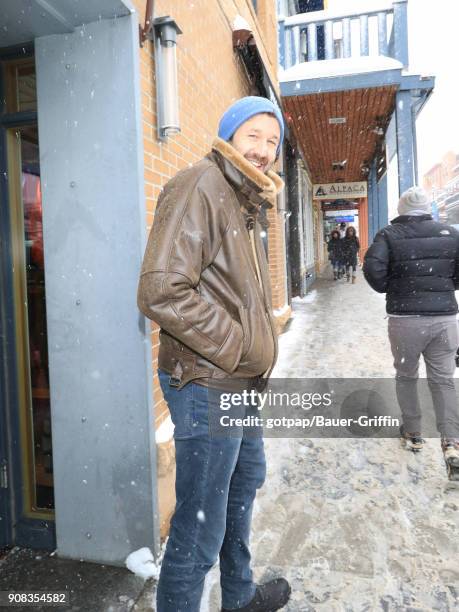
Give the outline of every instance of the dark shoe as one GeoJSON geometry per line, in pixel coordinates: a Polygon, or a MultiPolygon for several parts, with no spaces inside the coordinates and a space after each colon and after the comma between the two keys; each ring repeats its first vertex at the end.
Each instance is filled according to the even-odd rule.
{"type": "MultiPolygon", "coordinates": [[[[286,605],[290,597],[291,589],[289,583],[283,578],[278,578],[262,585],[257,585],[255,596],[247,605],[242,608],[233,609],[239,612],[276,612],[286,605]]],[[[232,612],[232,610],[222,608],[222,612],[232,612]]]]}
{"type": "Polygon", "coordinates": [[[405,431],[403,425],[400,428],[401,441],[404,446],[406,450],[409,450],[413,452],[418,452],[422,450],[426,441],[420,436],[422,435],[418,432],[414,432],[410,433],[405,431]]]}

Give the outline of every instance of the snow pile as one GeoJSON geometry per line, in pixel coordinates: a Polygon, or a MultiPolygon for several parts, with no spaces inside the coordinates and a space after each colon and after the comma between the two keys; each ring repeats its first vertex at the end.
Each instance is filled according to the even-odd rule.
{"type": "Polygon", "coordinates": [[[160,571],[160,563],[155,563],[151,551],[148,547],[144,547],[129,554],[125,562],[127,568],[132,572],[145,580],[151,578],[158,579],[160,571]]]}
{"type": "Polygon", "coordinates": [[[159,444],[167,442],[173,438],[174,428],[172,421],[169,415],[161,424],[159,428],[156,430],[155,437],[156,443],[159,444]]]}
{"type": "Polygon", "coordinates": [[[282,308],[274,309],[273,312],[274,316],[277,317],[281,316],[286,313],[289,308],[289,306],[286,302],[282,308]]]}
{"type": "Polygon", "coordinates": [[[296,304],[304,303],[302,304],[308,303],[312,303],[317,297],[317,291],[314,289],[308,293],[303,297],[302,298],[297,296],[297,297],[292,298],[292,303],[298,303],[296,304]]]}

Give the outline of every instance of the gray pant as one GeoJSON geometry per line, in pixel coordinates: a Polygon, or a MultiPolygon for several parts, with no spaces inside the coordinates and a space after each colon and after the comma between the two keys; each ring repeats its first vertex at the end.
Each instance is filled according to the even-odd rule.
{"type": "Polygon", "coordinates": [[[459,343],[458,325],[455,317],[447,316],[422,316],[418,317],[389,317],[388,330],[396,373],[396,392],[401,411],[405,431],[411,433],[421,432],[421,413],[417,385],[420,355],[423,355],[426,366],[428,384],[432,397],[435,413],[437,430],[445,438],[459,438],[459,415],[458,404],[454,382],[455,356],[459,343]]]}

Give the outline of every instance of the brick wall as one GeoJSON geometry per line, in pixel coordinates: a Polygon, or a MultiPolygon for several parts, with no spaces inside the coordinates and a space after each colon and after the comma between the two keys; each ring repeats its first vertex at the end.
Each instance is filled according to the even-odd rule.
{"type": "MultiPolygon", "coordinates": [[[[178,37],[177,50],[181,133],[160,144],[156,139],[156,108],[153,47],[150,41],[146,42],[140,53],[145,174],[146,216],[146,232],[150,231],[157,199],[163,185],[181,169],[198,161],[210,150],[210,146],[217,132],[218,121],[226,108],[235,100],[252,92],[244,68],[232,47],[232,24],[238,13],[249,23],[272,81],[277,87],[277,29],[275,7],[275,0],[258,0],[258,13],[254,11],[251,0],[189,0],[185,2],[173,2],[169,0],[156,0],[155,5],[155,16],[171,15],[184,33],[178,37]]],[[[276,210],[270,211],[269,252],[275,309],[285,305],[284,276],[284,248],[282,224],[276,210]]],[[[156,426],[160,424],[168,413],[161,395],[156,375],[158,348],[158,327],[152,324],[152,335],[156,426]]],[[[139,15],[140,24],[144,24],[146,0],[133,0],[139,15]]]]}
{"type": "Polygon", "coordinates": [[[272,298],[274,310],[283,308],[287,300],[286,289],[285,266],[285,255],[286,249],[285,244],[284,223],[281,215],[273,208],[268,211],[268,220],[270,224],[268,230],[268,258],[272,289],[272,298]]]}

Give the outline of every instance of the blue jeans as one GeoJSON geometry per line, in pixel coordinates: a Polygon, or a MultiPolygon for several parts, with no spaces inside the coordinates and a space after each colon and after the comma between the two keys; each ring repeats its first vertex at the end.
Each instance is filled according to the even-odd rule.
{"type": "Polygon", "coordinates": [[[341,269],[341,264],[340,260],[336,259],[332,259],[330,260],[332,267],[334,273],[339,273],[341,269]]]}
{"type": "Polygon", "coordinates": [[[176,454],[176,504],[160,575],[157,593],[157,612],[199,612],[205,576],[220,556],[222,607],[235,610],[244,606],[253,598],[255,591],[250,565],[249,538],[253,504],[257,489],[261,487],[265,479],[266,468],[262,435],[244,430],[237,436],[211,436],[209,432],[209,418],[219,417],[221,409],[216,398],[216,392],[192,382],[179,390],[169,385],[169,375],[159,370],[160,384],[175,426],[174,435],[176,454]]]}

